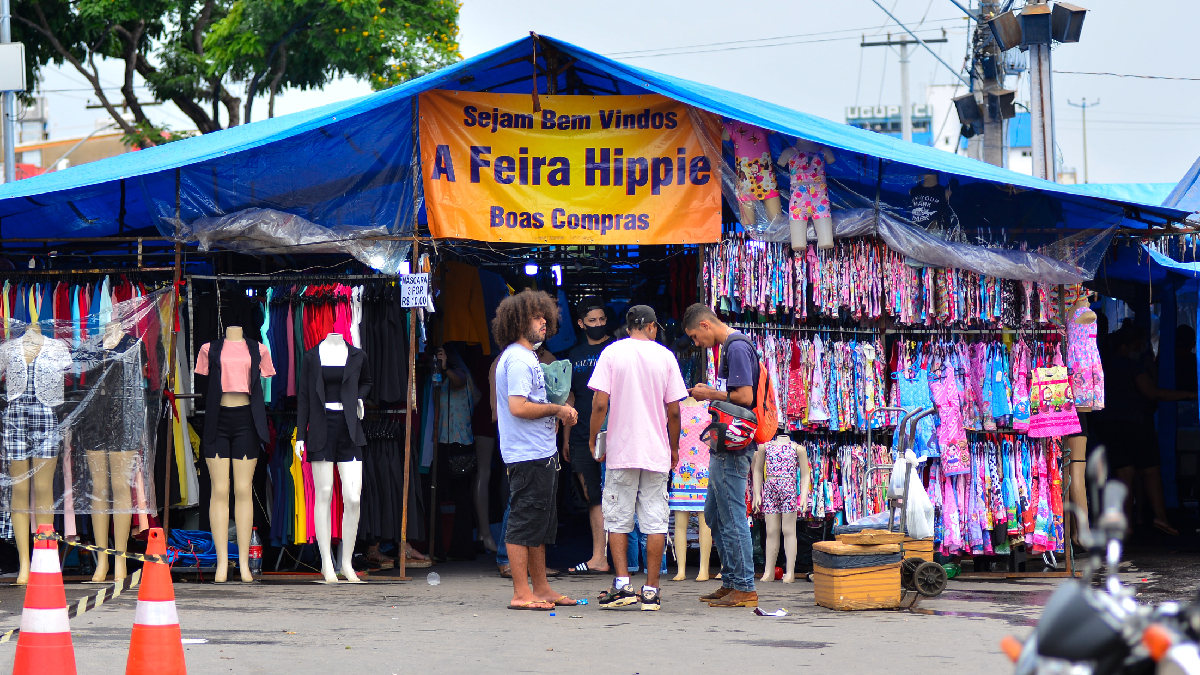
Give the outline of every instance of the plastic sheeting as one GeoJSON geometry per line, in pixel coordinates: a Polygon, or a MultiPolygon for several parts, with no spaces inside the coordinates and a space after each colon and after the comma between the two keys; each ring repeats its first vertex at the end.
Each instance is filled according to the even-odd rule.
{"type": "Polygon", "coordinates": [[[207,251],[217,247],[248,253],[285,255],[301,253],[344,253],[383,273],[398,274],[402,262],[406,260],[411,243],[392,240],[369,238],[389,236],[388,228],[384,226],[357,228],[346,226],[327,228],[290,213],[264,208],[251,208],[224,216],[200,218],[185,227],[181,232],[186,239],[198,241],[200,250],[207,251]]]}
{"type": "Polygon", "coordinates": [[[95,513],[154,514],[157,508],[152,472],[155,458],[156,437],[169,365],[167,344],[174,322],[174,289],[166,289],[112,305],[110,322],[102,326],[81,322],[49,320],[30,324],[10,320],[3,328],[4,341],[0,343],[0,391],[7,405],[0,417],[3,433],[0,480],[4,512],[79,514],[95,513]]]}

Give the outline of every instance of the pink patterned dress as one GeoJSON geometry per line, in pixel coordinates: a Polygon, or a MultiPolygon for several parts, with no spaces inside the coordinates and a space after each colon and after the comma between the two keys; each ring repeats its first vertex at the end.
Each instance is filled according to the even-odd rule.
{"type": "Polygon", "coordinates": [[[1068,323],[1068,340],[1067,365],[1074,393],[1076,407],[1089,407],[1096,411],[1104,408],[1104,376],[1101,361],[1096,342],[1097,326],[1095,322],[1084,324],[1077,323],[1081,314],[1090,310],[1086,307],[1078,307],[1068,323]]]}

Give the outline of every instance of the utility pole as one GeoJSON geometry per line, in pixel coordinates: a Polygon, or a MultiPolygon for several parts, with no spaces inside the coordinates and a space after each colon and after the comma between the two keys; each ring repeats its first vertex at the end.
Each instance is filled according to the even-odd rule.
{"type": "Polygon", "coordinates": [[[1082,120],[1083,161],[1083,176],[1085,184],[1089,182],[1088,177],[1088,157],[1087,146],[1086,123],[1086,110],[1090,107],[1097,107],[1100,103],[1099,99],[1090,105],[1084,97],[1081,104],[1077,104],[1073,103],[1068,100],[1068,105],[1075,107],[1081,108],[1082,120]]]}
{"type": "MultiPolygon", "coordinates": [[[[903,37],[899,40],[892,40],[889,32],[887,41],[867,42],[861,42],[860,47],[895,46],[900,47],[901,85],[901,134],[903,141],[912,142],[912,106],[910,97],[909,74],[909,57],[908,46],[918,42],[903,37]]],[[[942,38],[921,40],[925,43],[944,43],[949,40],[942,38]]]]}
{"type": "MultiPolygon", "coordinates": [[[[3,137],[4,183],[10,183],[15,181],[16,173],[14,125],[16,121],[16,93],[11,91],[4,91],[2,97],[0,115],[2,115],[3,137]]],[[[10,0],[0,0],[0,44],[6,44],[11,42],[11,13],[10,0]]]]}
{"type": "MultiPolygon", "coordinates": [[[[1047,43],[1028,45],[1031,103],[1032,142],[1034,175],[1053,182],[1057,181],[1055,154],[1055,134],[1053,112],[1051,44],[1047,43]]],[[[1037,6],[1046,4],[1044,0],[1030,0],[1022,14],[1027,13],[1037,6]]]]}
{"type": "MultiPolygon", "coordinates": [[[[1006,124],[1003,118],[992,114],[989,98],[991,92],[1003,89],[1004,75],[1002,68],[1001,53],[991,36],[991,31],[985,22],[977,21],[973,48],[974,54],[972,76],[974,84],[973,91],[980,93],[984,132],[979,142],[981,147],[979,159],[987,163],[1000,167],[1006,166],[1008,141],[1006,131],[1006,124]],[[985,59],[992,65],[989,73],[983,66],[985,59]]],[[[980,2],[980,14],[985,16],[996,13],[998,7],[998,3],[985,0],[980,2]]]]}

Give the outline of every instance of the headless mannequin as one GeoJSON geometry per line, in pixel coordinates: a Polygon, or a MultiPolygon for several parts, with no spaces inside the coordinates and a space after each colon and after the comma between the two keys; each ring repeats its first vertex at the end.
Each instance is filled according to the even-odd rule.
{"type": "MultiPolygon", "coordinates": [[[[778,556],[781,533],[784,543],[786,565],[782,582],[793,583],[797,550],[796,523],[796,511],[764,514],[766,527],[765,550],[765,570],[760,582],[773,581],[775,576],[775,564],[778,556]]],[[[774,442],[788,442],[796,452],[801,489],[798,504],[806,504],[809,494],[810,468],[806,452],[786,435],[779,435],[774,442]]],[[[753,475],[753,509],[758,512],[761,507],[765,477],[766,452],[760,445],[754,456],[753,475]]]]}
{"type": "MultiPolygon", "coordinates": [[[[1080,435],[1066,437],[1066,443],[1070,451],[1070,469],[1071,483],[1069,491],[1069,498],[1071,502],[1081,507],[1086,511],[1088,507],[1085,476],[1087,441],[1087,436],[1080,435]]],[[[1094,323],[1097,319],[1097,315],[1089,309],[1079,314],[1075,320],[1077,324],[1084,325],[1094,323]]],[[[1089,296],[1085,295],[1077,299],[1070,311],[1070,316],[1075,317],[1077,309],[1089,307],[1089,296]]],[[[1080,413],[1089,412],[1093,409],[1089,406],[1080,406],[1075,409],[1080,413]]],[[[1072,534],[1073,540],[1078,542],[1078,524],[1072,534]]]]}
{"type": "MultiPolygon", "coordinates": [[[[755,205],[757,201],[761,201],[765,208],[768,222],[774,222],[777,217],[781,215],[782,209],[780,198],[777,196],[769,197],[763,200],[759,200],[741,201],[739,196],[740,222],[744,225],[753,225],[756,221],[755,205]]],[[[727,130],[722,130],[722,141],[730,141],[730,136],[727,130]]]]}
{"type": "MultiPolygon", "coordinates": [[[[131,449],[120,451],[109,449],[86,452],[93,488],[91,517],[97,546],[108,548],[108,533],[110,519],[113,527],[113,548],[122,552],[127,551],[132,518],[132,497],[130,481],[136,453],[131,449]]],[[[114,349],[122,339],[121,323],[114,321],[106,325],[102,344],[105,349],[114,349]]],[[[96,569],[91,582],[96,583],[104,582],[109,570],[109,555],[98,552],[96,569]]],[[[115,560],[113,574],[115,582],[127,577],[126,558],[117,556],[115,560]]]]}
{"type": "MultiPolygon", "coordinates": [[[[833,247],[833,225],[830,211],[821,216],[800,220],[792,220],[791,225],[794,232],[798,227],[803,236],[799,237],[793,236],[793,250],[803,250],[804,246],[797,247],[798,241],[807,243],[807,224],[810,219],[818,235],[818,247],[827,249],[833,247]]],[[[777,162],[780,167],[787,167],[790,159],[801,152],[822,154],[826,165],[834,163],[836,158],[833,152],[827,147],[816,144],[799,137],[792,146],[783,150],[777,162]]]]}
{"type": "MultiPolygon", "coordinates": [[[[674,511],[674,545],[677,557],[678,571],[673,581],[682,581],[686,579],[687,539],[687,531],[690,511],[674,511]]],[[[712,548],[712,537],[710,528],[706,524],[703,512],[697,512],[699,523],[700,568],[696,581],[707,581],[709,577],[709,565],[712,548]]]]}
{"type": "MultiPolygon", "coordinates": [[[[253,505],[252,482],[257,459],[238,459],[206,458],[211,484],[210,523],[217,554],[217,568],[213,578],[216,583],[226,582],[228,571],[228,544],[229,500],[231,461],[234,490],[235,511],[234,515],[239,555],[239,567],[241,580],[248,583],[254,581],[249,566],[249,556],[240,552],[249,552],[253,526],[253,505]]],[[[220,403],[222,407],[230,408],[250,405],[251,399],[250,394],[242,392],[223,392],[220,403]]],[[[228,326],[226,332],[226,341],[244,342],[243,328],[236,326],[228,326]]]]}
{"type": "Polygon", "coordinates": [[[477,457],[477,470],[474,491],[474,498],[478,527],[485,550],[494,553],[498,549],[490,531],[490,520],[488,507],[490,471],[493,455],[497,440],[493,437],[475,436],[475,446],[477,457]]]}
{"type": "MultiPolygon", "coordinates": [[[[358,527],[362,481],[362,462],[358,461],[336,462],[340,479],[343,502],[342,527],[342,539],[339,546],[340,573],[351,583],[364,583],[356,574],[351,564],[358,527]]],[[[331,550],[333,471],[334,462],[318,461],[311,463],[316,493],[316,502],[314,508],[314,523],[322,561],[322,574],[326,583],[335,583],[339,581],[332,561],[331,550]]],[[[321,366],[345,367],[348,357],[348,349],[343,336],[338,333],[329,333],[318,347],[321,366]]],[[[295,450],[297,458],[303,459],[305,441],[296,441],[295,450]]],[[[343,402],[326,402],[326,410],[343,410],[343,402]]],[[[364,405],[362,399],[357,399],[357,414],[360,420],[364,415],[364,405]]]]}
{"type": "MultiPolygon", "coordinates": [[[[30,503],[30,487],[32,483],[36,524],[41,525],[54,523],[53,504],[53,485],[57,459],[32,458],[24,460],[12,460],[9,464],[9,476],[15,481],[12,486],[11,502],[12,506],[11,517],[19,559],[19,569],[16,585],[27,585],[30,571],[30,525],[31,515],[27,510],[30,503]]],[[[21,339],[26,364],[32,363],[42,349],[45,339],[35,327],[31,326],[21,339]]]]}

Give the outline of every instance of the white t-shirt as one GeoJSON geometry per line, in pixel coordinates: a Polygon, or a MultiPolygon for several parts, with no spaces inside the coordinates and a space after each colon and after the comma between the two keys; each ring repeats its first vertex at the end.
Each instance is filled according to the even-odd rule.
{"type": "Polygon", "coordinates": [[[627,338],[613,343],[601,353],[588,387],[609,394],[609,407],[606,443],[607,469],[634,468],[666,473],[671,470],[671,451],[666,426],[667,422],[665,404],[685,399],[688,395],[674,353],[656,342],[627,338]]]}
{"type": "Polygon", "coordinates": [[[535,354],[518,343],[513,343],[501,354],[496,370],[496,386],[497,420],[499,429],[502,458],[506,464],[550,457],[557,452],[556,435],[556,418],[552,416],[533,420],[516,417],[510,412],[508,396],[523,396],[533,403],[548,403],[543,369],[535,354]]]}

